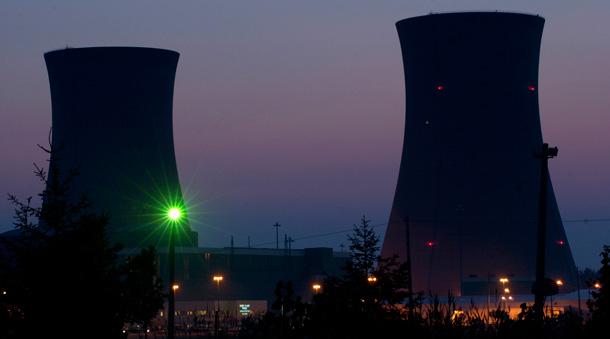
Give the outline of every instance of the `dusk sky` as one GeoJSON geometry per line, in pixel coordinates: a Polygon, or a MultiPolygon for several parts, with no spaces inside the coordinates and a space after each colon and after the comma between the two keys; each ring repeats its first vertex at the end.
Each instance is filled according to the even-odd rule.
{"type": "MultiPolygon", "coordinates": [[[[229,247],[232,235],[236,246],[247,247],[249,235],[252,247],[275,247],[275,222],[281,223],[280,239],[286,234],[294,239],[293,248],[348,245],[347,232],[365,214],[383,238],[391,207],[400,163],[405,114],[404,81],[400,47],[394,23],[401,19],[435,12],[500,10],[539,14],[546,19],[542,40],[539,81],[540,109],[544,141],[559,148],[559,156],[548,162],[554,189],[577,266],[598,269],[602,247],[610,242],[610,1],[423,1],[370,1],[360,0],[318,1],[107,1],[94,3],[79,1],[5,1],[0,6],[0,194],[12,193],[23,199],[37,195],[44,187],[33,174],[34,163],[47,167],[47,156],[36,144],[47,145],[52,119],[48,77],[43,57],[44,52],[69,47],[130,46],[163,48],[180,52],[174,95],[174,131],[176,155],[183,192],[188,204],[191,227],[198,232],[200,247],[229,247]]],[[[0,199],[0,233],[13,228],[14,206],[6,198],[0,199]]]]}

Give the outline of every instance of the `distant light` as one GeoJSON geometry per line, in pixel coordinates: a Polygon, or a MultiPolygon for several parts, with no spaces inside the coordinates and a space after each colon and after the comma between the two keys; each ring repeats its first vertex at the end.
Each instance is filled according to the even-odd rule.
{"type": "Polygon", "coordinates": [[[438,90],[443,90],[444,88],[444,86],[438,86],[438,88],[437,86],[438,90]]]}
{"type": "Polygon", "coordinates": [[[597,289],[598,289],[602,286],[598,283],[595,283],[594,287],[597,289]]]}
{"type": "Polygon", "coordinates": [[[173,285],[173,289],[174,291],[178,289],[179,287],[179,285],[173,285]]]}
{"type": "Polygon", "coordinates": [[[428,119],[425,123],[427,126],[429,124],[429,120],[428,119]]]}
{"type": "Polygon", "coordinates": [[[213,280],[219,282],[224,279],[223,278],[222,276],[215,276],[214,275],[213,280]]]}
{"type": "Polygon", "coordinates": [[[168,215],[170,219],[175,220],[179,218],[181,214],[181,212],[180,210],[176,208],[171,208],[168,214],[168,215]]]}
{"type": "Polygon", "coordinates": [[[527,88],[531,91],[535,91],[535,87],[531,86],[530,86],[527,88]]]}
{"type": "Polygon", "coordinates": [[[509,293],[510,292],[509,288],[505,288],[504,291],[505,293],[509,293]]]}
{"type": "Polygon", "coordinates": [[[502,296],[502,300],[506,300],[506,297],[504,296],[502,296]]]}
{"type": "Polygon", "coordinates": [[[513,297],[511,296],[507,297],[510,299],[508,300],[513,300],[513,297]]]}
{"type": "Polygon", "coordinates": [[[559,245],[564,245],[564,241],[561,241],[561,240],[557,242],[559,245]]]}
{"type": "Polygon", "coordinates": [[[317,292],[321,287],[322,286],[318,284],[314,284],[313,287],[313,289],[317,292]]]}
{"type": "Polygon", "coordinates": [[[559,287],[560,286],[564,284],[563,283],[561,280],[557,280],[556,283],[559,287]]]}
{"type": "Polygon", "coordinates": [[[377,280],[377,278],[372,276],[370,277],[368,277],[368,281],[371,282],[376,282],[377,280]]]}
{"type": "Polygon", "coordinates": [[[508,282],[508,279],[506,278],[502,278],[501,277],[500,282],[504,283],[508,282]]]}
{"type": "Polygon", "coordinates": [[[432,242],[428,242],[428,244],[427,242],[428,246],[432,246],[435,244],[432,242]]]}

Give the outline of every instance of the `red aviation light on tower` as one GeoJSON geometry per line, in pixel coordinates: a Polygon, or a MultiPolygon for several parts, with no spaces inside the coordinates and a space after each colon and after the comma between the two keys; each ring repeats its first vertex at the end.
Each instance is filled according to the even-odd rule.
{"type": "Polygon", "coordinates": [[[427,245],[431,247],[435,245],[435,243],[433,242],[428,242],[427,245]]]}
{"type": "Polygon", "coordinates": [[[440,85],[436,88],[440,91],[443,90],[445,87],[441,85],[440,85]]]}
{"type": "Polygon", "coordinates": [[[534,86],[530,86],[527,88],[531,91],[535,91],[536,88],[534,86]]]}

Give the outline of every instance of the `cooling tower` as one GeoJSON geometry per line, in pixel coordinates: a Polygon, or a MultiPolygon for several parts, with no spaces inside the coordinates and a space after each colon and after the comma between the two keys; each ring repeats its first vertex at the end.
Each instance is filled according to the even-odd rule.
{"type": "MultiPolygon", "coordinates": [[[[172,124],[172,113],[174,82],[179,53],[172,51],[148,48],[116,47],[100,47],[57,50],[44,54],[49,77],[52,103],[52,144],[55,149],[62,148],[54,157],[63,175],[76,168],[80,173],[71,185],[71,196],[76,197],[86,192],[94,204],[95,212],[109,212],[111,220],[107,230],[111,241],[124,243],[126,247],[139,247],[151,244],[166,248],[168,231],[167,213],[170,207],[184,207],[175,159],[172,124]]],[[[177,246],[197,246],[197,234],[191,231],[187,221],[173,224],[178,225],[177,246]]]]}
{"type": "MultiPolygon", "coordinates": [[[[532,15],[493,12],[433,14],[401,20],[396,24],[402,51],[405,77],[406,111],[404,140],[400,170],[389,222],[382,249],[382,257],[397,253],[404,261],[406,254],[406,233],[405,218],[409,219],[413,290],[442,295],[495,295],[501,278],[507,278],[511,294],[529,294],[536,275],[536,250],[541,160],[534,155],[541,152],[543,143],[538,106],[538,65],[544,18],[532,15]]],[[[564,281],[559,293],[576,289],[576,269],[549,178],[548,187],[546,246],[546,277],[564,281]]]]}

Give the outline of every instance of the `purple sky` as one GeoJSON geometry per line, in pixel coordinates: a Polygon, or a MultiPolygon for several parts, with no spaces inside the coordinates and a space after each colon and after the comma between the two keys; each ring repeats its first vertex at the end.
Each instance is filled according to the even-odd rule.
{"type": "MultiPolygon", "coordinates": [[[[249,235],[253,246],[275,247],[275,221],[281,223],[280,234],[297,239],[293,248],[347,245],[346,233],[323,235],[350,229],[365,213],[383,236],[389,215],[398,173],[404,125],[404,87],[400,48],[394,25],[397,20],[434,12],[481,10],[503,10],[539,14],[547,19],[542,41],[539,92],[544,141],[559,148],[559,155],[549,166],[557,198],[577,266],[598,268],[602,244],[610,244],[610,131],[610,19],[610,1],[376,1],[354,0],[322,1],[109,1],[93,4],[81,1],[8,1],[0,3],[0,190],[24,198],[37,194],[43,187],[33,175],[33,162],[46,166],[46,156],[36,145],[46,144],[51,121],[50,93],[43,52],[66,47],[117,46],[139,46],[171,49],[181,53],[176,80],[174,104],[175,147],[183,192],[191,207],[191,226],[200,233],[200,246],[218,247],[229,246],[232,235],[236,246],[246,246],[249,235]]],[[[4,197],[0,202],[0,232],[12,229],[13,207],[4,197]]]]}

